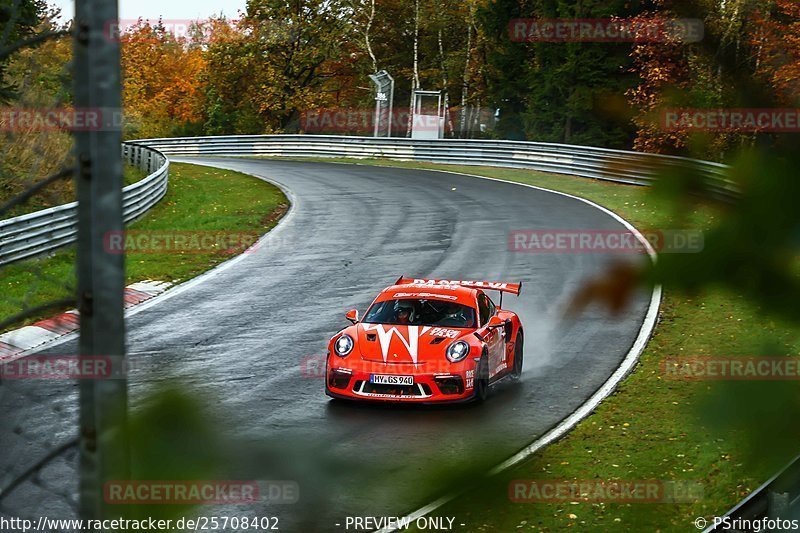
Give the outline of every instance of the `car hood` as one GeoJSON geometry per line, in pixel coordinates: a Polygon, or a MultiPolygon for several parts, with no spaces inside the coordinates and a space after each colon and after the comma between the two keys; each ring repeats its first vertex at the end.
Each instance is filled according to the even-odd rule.
{"type": "Polygon", "coordinates": [[[435,361],[440,361],[444,358],[447,347],[456,340],[472,332],[472,329],[460,329],[425,326],[378,324],[362,324],[357,324],[357,345],[363,359],[370,361],[393,363],[421,363],[435,361]]]}

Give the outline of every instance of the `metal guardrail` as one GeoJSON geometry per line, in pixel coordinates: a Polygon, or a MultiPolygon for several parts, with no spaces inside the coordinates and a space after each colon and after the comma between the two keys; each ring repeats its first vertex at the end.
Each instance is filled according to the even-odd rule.
{"type": "MultiPolygon", "coordinates": [[[[163,197],[167,189],[169,162],[165,155],[195,155],[378,158],[450,164],[520,168],[637,185],[650,185],[656,176],[678,170],[690,170],[718,196],[728,198],[736,196],[736,190],[725,178],[727,167],[722,164],[679,157],[581,146],[517,141],[471,140],[414,140],[403,138],[380,138],[300,135],[265,135],[151,139],[125,142],[122,149],[125,160],[151,173],[148,177],[124,189],[125,222],[129,223],[142,215],[163,197]]],[[[75,241],[77,203],[71,203],[0,222],[0,266],[45,253],[75,241]]]]}
{"type": "Polygon", "coordinates": [[[679,157],[618,150],[558,144],[516,141],[472,140],[413,140],[405,138],[382,138],[303,135],[264,135],[260,136],[230,136],[139,140],[135,144],[153,147],[168,155],[209,156],[218,155],[237,156],[325,157],[380,158],[462,165],[492,166],[529,169],[636,185],[648,185],[660,174],[689,169],[706,183],[716,195],[726,198],[736,196],[736,189],[725,179],[727,167],[722,164],[679,157]]]}
{"type": "MultiPolygon", "coordinates": [[[[757,489],[724,515],[718,518],[716,523],[705,529],[703,533],[718,532],[733,532],[754,530],[754,527],[736,527],[737,524],[753,524],[757,521],[767,519],[796,520],[800,519],[800,487],[797,482],[800,477],[800,455],[784,469],[757,489]]],[[[761,527],[761,531],[771,529],[767,527],[761,527]]],[[[773,528],[776,530],[789,528],[773,528]]]]}
{"type": "MultiPolygon", "coordinates": [[[[36,256],[75,242],[77,237],[77,201],[13,218],[0,221],[0,266],[36,256]]],[[[169,159],[157,150],[149,147],[128,143],[122,145],[123,160],[149,173],[147,177],[123,189],[124,221],[128,223],[140,217],[158,202],[167,192],[169,169],[169,159]]]]}

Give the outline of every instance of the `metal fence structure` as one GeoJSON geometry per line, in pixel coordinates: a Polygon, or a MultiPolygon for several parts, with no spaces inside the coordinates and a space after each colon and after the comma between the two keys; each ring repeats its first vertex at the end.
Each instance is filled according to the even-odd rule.
{"type": "MultiPolygon", "coordinates": [[[[125,259],[123,255],[110,254],[104,249],[106,235],[124,230],[123,164],[120,149],[122,138],[121,124],[113,121],[110,127],[75,132],[75,177],[78,206],[77,272],[78,276],[77,301],[80,314],[80,334],[78,349],[81,357],[106,356],[124,357],[126,353],[126,335],[124,313],[125,259]]],[[[105,483],[114,479],[130,479],[130,450],[127,438],[128,420],[128,377],[118,379],[109,378],[80,381],[79,388],[78,433],[79,437],[79,514],[81,518],[108,518],[114,514],[102,496],[105,483]]],[[[112,116],[122,114],[122,76],[120,40],[108,37],[108,27],[119,20],[117,0],[75,0],[72,82],[76,109],[111,111],[112,116]]]]}
{"type": "MultiPolygon", "coordinates": [[[[1,299],[0,327],[4,328],[76,305],[80,312],[79,357],[103,355],[125,357],[124,299],[124,255],[105,253],[103,235],[123,229],[126,217],[140,216],[166,189],[167,158],[149,155],[153,150],[127,146],[127,157],[155,172],[123,193],[122,135],[120,122],[121,96],[120,40],[108,37],[108,27],[118,19],[117,0],[76,0],[74,18],[64,24],[53,18],[42,1],[14,0],[0,5],[0,104],[8,108],[7,116],[57,116],[58,120],[45,122],[37,120],[4,122],[0,139],[0,177],[4,194],[0,216],[16,216],[2,222],[0,266],[11,272],[1,299]],[[19,268],[7,264],[71,242],[75,242],[74,276],[57,269],[48,269],[50,262],[27,262],[19,268]],[[81,117],[102,115],[113,119],[100,124],[82,121],[81,117]],[[54,61],[40,61],[39,48],[47,47],[54,61]],[[58,206],[31,214],[33,209],[54,205],[58,206]]],[[[78,445],[79,496],[63,495],[82,518],[102,518],[111,514],[101,495],[105,480],[129,478],[129,452],[126,439],[127,413],[127,380],[104,378],[79,382],[78,418],[73,440],[61,446],[47,445],[43,459],[31,457],[39,449],[19,436],[27,428],[36,431],[39,421],[8,410],[0,440],[9,459],[0,466],[0,475],[7,487],[0,494],[0,504],[18,482],[78,445]]],[[[3,398],[26,398],[35,386],[28,383],[0,383],[3,398]]]]}
{"type": "MultiPolygon", "coordinates": [[[[36,256],[76,242],[78,235],[77,221],[78,202],[71,203],[0,221],[0,266],[36,256]]],[[[147,147],[124,144],[122,148],[123,160],[147,173],[147,177],[123,189],[124,222],[129,223],[139,218],[162,199],[167,191],[169,171],[169,160],[158,151],[147,147]]]]}
{"type": "Polygon", "coordinates": [[[403,138],[384,138],[302,135],[264,135],[260,136],[231,136],[140,140],[133,143],[155,148],[168,155],[203,156],[246,156],[379,158],[461,165],[491,166],[526,169],[638,185],[649,185],[660,175],[668,175],[671,171],[689,169],[718,196],[728,199],[736,194],[736,190],[725,178],[727,167],[722,164],[680,157],[580,146],[520,141],[454,140],[415,140],[403,138]]]}

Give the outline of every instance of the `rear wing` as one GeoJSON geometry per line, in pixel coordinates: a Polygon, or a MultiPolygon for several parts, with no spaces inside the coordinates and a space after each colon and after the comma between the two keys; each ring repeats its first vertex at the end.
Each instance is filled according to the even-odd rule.
{"type": "Polygon", "coordinates": [[[401,276],[396,283],[396,285],[407,285],[411,284],[418,285],[428,285],[432,286],[439,285],[457,285],[472,288],[477,288],[485,290],[490,290],[499,291],[501,294],[507,292],[518,296],[521,294],[522,286],[522,282],[518,283],[495,282],[483,281],[466,281],[454,280],[432,279],[423,279],[419,278],[415,279],[407,278],[401,276]]]}

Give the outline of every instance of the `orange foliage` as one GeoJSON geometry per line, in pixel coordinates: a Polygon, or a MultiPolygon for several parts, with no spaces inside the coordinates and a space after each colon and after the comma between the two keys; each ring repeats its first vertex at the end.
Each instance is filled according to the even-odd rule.
{"type": "Polygon", "coordinates": [[[131,32],[125,33],[121,38],[123,78],[123,106],[136,134],[143,136],[169,135],[174,126],[201,120],[203,116],[203,90],[201,76],[206,64],[201,46],[184,38],[176,38],[158,26],[142,23],[131,32]]]}
{"type": "MultiPolygon", "coordinates": [[[[686,146],[686,136],[684,132],[666,131],[661,128],[661,114],[667,105],[671,105],[672,93],[679,92],[687,88],[691,81],[691,73],[684,44],[677,42],[640,43],[635,45],[631,54],[634,70],[641,78],[640,85],[627,91],[626,95],[633,106],[639,110],[633,121],[637,127],[637,136],[634,142],[634,150],[657,153],[671,152],[686,146]]],[[[651,14],[645,13],[634,19],[640,19],[644,22],[652,18],[651,14]]]]}
{"type": "Polygon", "coordinates": [[[788,105],[795,105],[800,97],[800,4],[795,0],[774,0],[773,12],[760,12],[755,15],[751,27],[755,28],[751,36],[751,44],[755,50],[758,74],[766,78],[788,105]]]}

